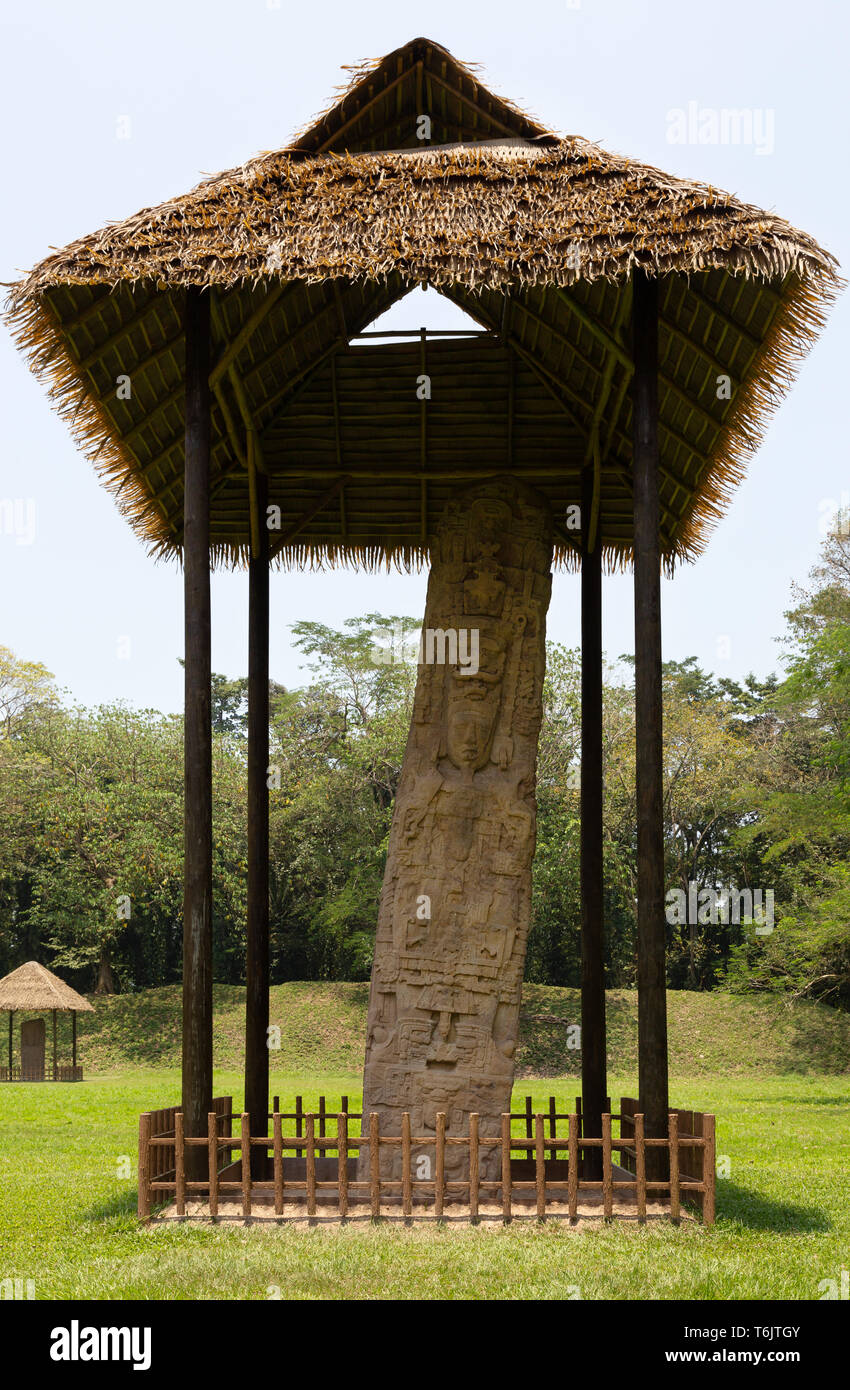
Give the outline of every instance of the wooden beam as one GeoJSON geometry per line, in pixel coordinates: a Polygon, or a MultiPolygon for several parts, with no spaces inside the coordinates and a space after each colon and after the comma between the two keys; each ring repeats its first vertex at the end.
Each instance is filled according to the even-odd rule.
{"type": "Polygon", "coordinates": [[[76,1070],[77,1062],[77,1014],[75,1010],[72,1013],[72,1066],[76,1070]]]}
{"type": "Polygon", "coordinates": [[[333,484],[325,491],[315,501],[291,528],[275,540],[270,549],[270,558],[273,558],[330,502],[351,479],[348,475],[343,475],[335,480],[333,484]]]}
{"type": "MultiPolygon", "coordinates": [[[[602,556],[602,547],[592,515],[597,488],[593,470],[586,468],[582,481],[581,515],[582,527],[581,597],[581,753],[580,816],[581,981],[582,1112],[585,1136],[601,1138],[607,1091],[606,1014],[604,959],[603,807],[602,556]]],[[[586,1150],[582,1170],[586,1179],[602,1179],[602,1148],[586,1150]]]]}
{"type": "Polygon", "coordinates": [[[320,154],[328,150],[345,131],[362,119],[365,114],[381,102],[417,68],[421,69],[423,60],[418,60],[414,66],[405,70],[394,79],[376,95],[360,107],[354,115],[338,127],[336,131],[317,147],[314,153],[320,154]]]}
{"type": "MultiPolygon", "coordinates": [[[[256,550],[249,561],[247,810],[247,874],[245,1112],[250,1115],[251,1133],[265,1134],[268,1117],[269,1067],[268,1029],[269,1019],[269,806],[268,783],[269,747],[269,534],[266,522],[268,479],[257,471],[255,482],[255,510],[262,517],[256,550]]],[[[251,1171],[255,1177],[264,1178],[264,1151],[257,1149],[251,1156],[251,1171]]]]}
{"type": "MultiPolygon", "coordinates": [[[[662,677],[659,510],[658,377],[658,280],[638,270],[634,273],[633,332],[635,367],[633,379],[633,419],[636,762],[637,821],[637,951],[639,1110],[645,1115],[647,1137],[662,1138],[667,1134],[669,1104],[666,999],[666,934],[664,880],[662,677]]],[[[662,1148],[651,1148],[647,1157],[648,1177],[662,1181],[666,1164],[662,1148]]]]}
{"type": "Polygon", "coordinates": [[[263,532],[267,537],[266,516],[266,503],[262,501],[261,493],[267,498],[267,486],[262,490],[259,480],[265,476],[259,473],[256,464],[257,442],[256,430],[248,431],[248,448],[247,453],[249,501],[249,520],[251,555],[253,560],[259,559],[263,548],[263,532]]]}
{"type": "MultiPolygon", "coordinates": [[[[209,553],[210,403],[209,374],[210,329],[210,296],[193,287],[186,292],[186,382],[183,564],[184,568],[185,648],[183,1002],[182,1101],[186,1136],[206,1136],[208,1115],[212,1107],[212,794],[210,558],[209,553]]],[[[186,1157],[187,1180],[202,1180],[206,1167],[206,1153],[198,1146],[188,1146],[186,1157]]]]}
{"type": "MultiPolygon", "coordinates": [[[[238,357],[260,325],[268,315],[287,287],[287,282],[279,281],[271,287],[262,303],[253,311],[223,352],[210,372],[210,385],[213,390],[225,373],[236,361],[238,357]]],[[[219,320],[220,335],[226,337],[223,321],[219,320]]]]}

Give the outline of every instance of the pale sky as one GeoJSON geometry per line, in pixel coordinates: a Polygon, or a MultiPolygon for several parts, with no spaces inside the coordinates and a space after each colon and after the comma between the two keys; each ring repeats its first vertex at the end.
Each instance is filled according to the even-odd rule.
{"type": "MultiPolygon", "coordinates": [[[[378,57],[421,33],[482,68],[482,81],[564,134],[578,134],[678,175],[699,179],[777,213],[810,233],[847,266],[848,202],[846,187],[848,14],[846,0],[717,0],[707,7],[676,0],[565,0],[525,5],[434,0],[419,6],[327,3],[319,8],[268,0],[154,0],[135,6],[80,0],[73,4],[30,1],[2,19],[4,168],[0,276],[7,283],[26,271],[50,249],[192,187],[202,177],[286,143],[347,79],[340,66],[378,57]],[[686,112],[750,109],[757,138],[750,145],[673,143],[674,111],[686,112]]],[[[0,332],[0,502],[19,503],[17,527],[0,519],[0,644],[47,665],[75,699],[88,704],[118,698],[171,711],[182,706],[182,579],[176,564],[153,563],[74,444],[2,328],[0,332]]],[[[663,586],[664,657],[696,656],[710,670],[737,677],[776,669],[783,610],[815,561],[829,509],[850,503],[847,409],[850,329],[846,294],[778,413],[706,555],[663,586]]],[[[272,576],[272,676],[290,686],[305,678],[290,643],[289,623],[310,617],[332,625],[367,611],[422,615],[425,577],[339,572],[272,576]]],[[[213,666],[233,677],[247,670],[247,583],[241,574],[221,573],[213,580],[213,666]]],[[[612,658],[634,647],[630,577],[616,576],[605,583],[605,646],[612,658]]],[[[550,637],[574,646],[579,640],[579,580],[564,574],[555,579],[549,623],[550,637]]],[[[442,300],[427,318],[421,293],[392,311],[401,327],[447,326],[458,313],[442,300]]]]}

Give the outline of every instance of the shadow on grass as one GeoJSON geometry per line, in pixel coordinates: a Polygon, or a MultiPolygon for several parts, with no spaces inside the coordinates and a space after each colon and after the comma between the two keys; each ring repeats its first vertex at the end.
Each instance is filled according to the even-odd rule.
{"type": "Polygon", "coordinates": [[[743,1226],[751,1230],[792,1233],[822,1233],[832,1229],[832,1223],[826,1213],[816,1207],[807,1207],[779,1201],[763,1196],[726,1179],[718,1179],[716,1191],[717,1216],[719,1220],[727,1219],[739,1222],[743,1226]]]}
{"type": "Polygon", "coordinates": [[[136,1216],[138,1209],[138,1192],[135,1186],[119,1193],[115,1194],[83,1211],[82,1215],[86,1220],[101,1221],[109,1220],[117,1217],[136,1216]]]}

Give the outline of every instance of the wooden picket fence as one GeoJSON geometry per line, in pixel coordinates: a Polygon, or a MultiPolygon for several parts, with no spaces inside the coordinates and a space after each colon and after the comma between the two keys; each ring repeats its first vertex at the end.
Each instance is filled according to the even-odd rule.
{"type": "Polygon", "coordinates": [[[75,1082],[83,1080],[83,1069],[81,1065],[58,1065],[54,1068],[48,1064],[42,1069],[23,1068],[15,1065],[11,1069],[7,1066],[0,1066],[0,1083],[10,1081],[40,1082],[44,1081],[75,1082]]]}
{"type": "Polygon", "coordinates": [[[173,1199],[178,1217],[185,1216],[187,1200],[206,1202],[210,1218],[218,1218],[220,1202],[236,1199],[243,1218],[251,1217],[254,1196],[258,1196],[267,1215],[266,1194],[272,1197],[274,1216],[283,1217],[286,1202],[306,1208],[308,1218],[317,1217],[319,1203],[344,1220],[353,1204],[368,1205],[372,1219],[379,1219],[386,1203],[398,1208],[405,1219],[428,1212],[439,1220],[450,1203],[454,1212],[477,1222],[482,1201],[497,1205],[503,1221],[511,1221],[515,1207],[532,1205],[539,1220],[555,1215],[577,1221],[579,1202],[592,1192],[605,1221],[625,1212],[621,1197],[633,1202],[638,1222],[647,1220],[647,1199],[666,1202],[664,1213],[678,1222],[684,1201],[694,1203],[705,1224],[713,1224],[715,1212],[715,1116],[671,1109],[667,1137],[648,1138],[635,1099],[623,1097],[619,1113],[602,1115],[602,1136],[585,1135],[579,1097],[573,1112],[559,1112],[552,1096],[547,1111],[534,1111],[529,1096],[522,1111],[503,1114],[498,1138],[480,1135],[478,1115],[470,1115],[467,1135],[447,1135],[445,1114],[438,1114],[433,1134],[413,1137],[409,1113],[402,1116],[401,1135],[381,1135],[378,1115],[349,1111],[347,1097],[332,1111],[321,1096],[318,1111],[305,1111],[300,1095],[292,1111],[280,1112],[278,1096],[269,1115],[271,1133],[252,1135],[248,1114],[239,1116],[239,1133],[233,1133],[232,1097],[215,1098],[206,1137],[186,1137],[180,1107],[144,1113],[139,1119],[139,1219],[149,1221],[153,1207],[173,1199]],[[448,1146],[464,1149],[469,1177],[447,1180],[445,1166],[448,1146]],[[380,1153],[384,1147],[401,1147],[401,1177],[391,1178],[381,1172],[380,1153]],[[206,1150],[205,1177],[187,1179],[187,1150],[200,1147],[206,1150]],[[647,1178],[647,1151],[652,1148],[666,1151],[665,1179],[647,1178]],[[499,1178],[480,1177],[482,1148],[497,1146],[499,1178]],[[414,1177],[414,1158],[424,1150],[434,1152],[433,1177],[414,1177]],[[268,1175],[258,1178],[242,1158],[253,1150],[264,1153],[268,1175]],[[601,1177],[583,1175],[582,1162],[593,1149],[601,1149],[601,1177]],[[369,1178],[357,1178],[357,1154],[369,1151],[369,1178]],[[284,1133],[284,1121],[294,1121],[294,1132],[284,1133]],[[361,1121],[359,1134],[349,1130],[353,1121],[361,1121]],[[517,1120],[525,1133],[515,1133],[517,1120]]]}

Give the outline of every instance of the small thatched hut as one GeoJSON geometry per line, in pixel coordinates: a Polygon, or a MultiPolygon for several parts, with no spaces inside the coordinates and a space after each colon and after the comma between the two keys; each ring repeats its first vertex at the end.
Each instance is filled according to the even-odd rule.
{"type": "Polygon", "coordinates": [[[0,980],[0,1011],[8,1011],[8,1067],[0,1067],[0,1081],[42,1081],[46,1079],[57,1081],[82,1081],[82,1066],[77,1064],[77,1038],[76,1017],[78,1012],[94,1012],[86,999],[39,963],[30,960],[0,980]],[[49,1078],[45,1066],[45,1019],[27,1019],[21,1024],[20,1066],[14,1067],[13,1017],[15,1012],[28,1013],[51,1012],[53,1023],[53,1051],[52,1072],[49,1078]],[[72,1019],[72,1065],[59,1065],[57,1057],[57,1012],[70,1012],[72,1019]]]}

